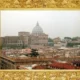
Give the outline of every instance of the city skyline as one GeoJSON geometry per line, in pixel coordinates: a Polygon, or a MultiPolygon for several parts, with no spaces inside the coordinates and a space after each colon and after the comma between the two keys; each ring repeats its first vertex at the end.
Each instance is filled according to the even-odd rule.
{"type": "Polygon", "coordinates": [[[52,10],[43,11],[37,10],[39,11],[32,11],[28,10],[30,11],[26,10],[28,11],[1,11],[1,36],[17,36],[18,34],[18,32],[23,31],[29,32],[32,33],[32,29],[36,26],[37,21],[38,21],[40,26],[43,30],[43,32],[49,35],[49,37],[53,38],[58,37],[62,38],[67,36],[68,37],[72,37],[79,36],[80,32],[79,31],[80,27],[79,29],[80,23],[79,24],[80,18],[80,11],[58,11],[56,10],[52,11],[54,10],[50,11],[52,10]]]}

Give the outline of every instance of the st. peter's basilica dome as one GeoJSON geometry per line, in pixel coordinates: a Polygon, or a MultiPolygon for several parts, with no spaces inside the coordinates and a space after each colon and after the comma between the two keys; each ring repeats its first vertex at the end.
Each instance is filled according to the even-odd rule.
{"type": "Polygon", "coordinates": [[[34,33],[40,34],[38,33],[43,33],[43,29],[40,27],[38,21],[36,25],[33,29],[32,31],[32,35],[34,33]]]}

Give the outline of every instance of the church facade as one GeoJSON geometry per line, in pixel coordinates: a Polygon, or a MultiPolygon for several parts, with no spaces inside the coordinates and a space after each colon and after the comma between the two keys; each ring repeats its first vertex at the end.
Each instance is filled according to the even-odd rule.
{"type": "Polygon", "coordinates": [[[46,46],[48,45],[48,35],[44,33],[42,28],[40,26],[38,22],[37,23],[35,27],[34,27],[30,36],[31,40],[31,46],[32,46],[38,47],[43,46],[41,47],[46,46]]]}
{"type": "Polygon", "coordinates": [[[37,22],[36,26],[33,28],[32,33],[28,32],[18,32],[18,36],[9,36],[1,37],[0,39],[3,41],[1,43],[5,46],[7,47],[10,46],[8,47],[13,46],[15,47],[15,45],[18,46],[23,46],[27,47],[27,46],[31,48],[38,48],[36,49],[40,48],[44,48],[43,47],[48,45],[48,35],[44,33],[42,28],[40,26],[38,22],[37,22]]]}

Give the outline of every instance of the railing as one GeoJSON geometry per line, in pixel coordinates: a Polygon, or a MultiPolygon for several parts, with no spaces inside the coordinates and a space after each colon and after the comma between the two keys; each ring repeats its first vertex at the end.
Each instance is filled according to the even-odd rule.
{"type": "Polygon", "coordinates": [[[0,56],[1,58],[14,62],[18,62],[18,63],[22,62],[20,63],[24,62],[22,63],[27,62],[44,62],[53,61],[53,58],[39,58],[35,57],[23,58],[18,58],[20,57],[16,58],[15,56],[15,58],[4,56],[0,56]]]}

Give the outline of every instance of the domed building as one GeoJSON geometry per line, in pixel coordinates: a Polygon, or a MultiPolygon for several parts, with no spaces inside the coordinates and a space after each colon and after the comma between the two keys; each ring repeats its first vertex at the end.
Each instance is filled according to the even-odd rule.
{"type": "Polygon", "coordinates": [[[42,28],[40,26],[38,22],[37,23],[36,25],[33,29],[30,37],[31,41],[30,44],[31,42],[31,48],[41,48],[48,45],[48,35],[44,33],[42,28]]]}
{"type": "Polygon", "coordinates": [[[23,31],[19,32],[18,31],[18,36],[7,36],[0,38],[0,39],[2,42],[3,44],[4,42],[5,47],[8,46],[8,47],[13,46],[14,48],[14,44],[17,48],[17,46],[25,48],[23,47],[29,47],[39,49],[39,48],[43,48],[43,47],[48,45],[48,35],[44,33],[42,28],[40,26],[38,22],[37,23],[35,27],[34,27],[31,34],[28,32],[23,31]]]}
{"type": "Polygon", "coordinates": [[[33,28],[32,33],[33,34],[42,34],[43,32],[43,30],[40,26],[38,22],[37,22],[36,26],[33,28]]]}

